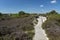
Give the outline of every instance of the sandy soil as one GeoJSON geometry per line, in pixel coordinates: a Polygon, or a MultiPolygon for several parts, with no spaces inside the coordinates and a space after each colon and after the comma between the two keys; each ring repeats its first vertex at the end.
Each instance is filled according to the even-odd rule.
{"type": "Polygon", "coordinates": [[[42,23],[46,21],[47,20],[46,17],[41,16],[40,15],[38,19],[37,17],[38,23],[38,24],[34,26],[35,30],[35,36],[34,34],[33,40],[48,40],[47,36],[46,36],[45,32],[42,28],[42,23]]]}

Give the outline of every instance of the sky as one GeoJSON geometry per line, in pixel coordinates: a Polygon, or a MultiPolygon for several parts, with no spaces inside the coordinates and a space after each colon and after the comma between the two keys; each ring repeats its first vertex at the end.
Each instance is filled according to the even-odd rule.
{"type": "Polygon", "coordinates": [[[20,11],[24,11],[28,13],[43,13],[48,12],[52,10],[55,10],[60,13],[60,0],[0,0],[0,12],[5,13],[18,13],[20,11]]]}

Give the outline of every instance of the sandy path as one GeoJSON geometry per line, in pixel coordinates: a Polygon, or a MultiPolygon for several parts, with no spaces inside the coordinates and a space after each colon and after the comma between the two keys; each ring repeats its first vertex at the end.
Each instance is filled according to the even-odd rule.
{"type": "Polygon", "coordinates": [[[42,28],[42,23],[46,21],[46,17],[40,16],[39,17],[37,20],[38,20],[38,24],[34,26],[35,30],[35,37],[34,35],[33,40],[48,40],[47,36],[46,36],[45,32],[42,28]]]}

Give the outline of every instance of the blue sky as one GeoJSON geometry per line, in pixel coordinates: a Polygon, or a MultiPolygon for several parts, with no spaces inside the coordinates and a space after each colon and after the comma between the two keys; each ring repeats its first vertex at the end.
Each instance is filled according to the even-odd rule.
{"type": "Polygon", "coordinates": [[[60,0],[0,0],[0,12],[5,13],[16,13],[20,11],[23,11],[31,13],[39,13],[44,12],[42,13],[47,12],[53,10],[57,10],[55,11],[60,12],[60,0]]]}

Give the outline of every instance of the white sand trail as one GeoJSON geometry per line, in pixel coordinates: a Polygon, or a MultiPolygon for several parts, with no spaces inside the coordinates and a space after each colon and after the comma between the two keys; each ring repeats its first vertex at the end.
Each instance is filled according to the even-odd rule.
{"type": "Polygon", "coordinates": [[[33,38],[33,40],[48,40],[47,36],[46,36],[45,32],[42,28],[43,21],[44,22],[47,20],[46,17],[41,16],[40,15],[38,19],[37,17],[38,23],[38,24],[34,26],[35,30],[35,34],[33,38]]]}

